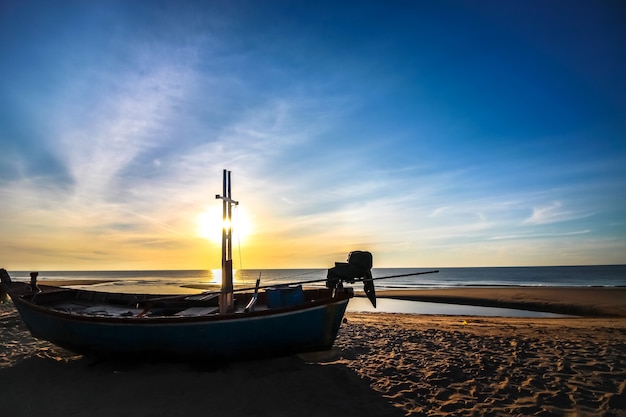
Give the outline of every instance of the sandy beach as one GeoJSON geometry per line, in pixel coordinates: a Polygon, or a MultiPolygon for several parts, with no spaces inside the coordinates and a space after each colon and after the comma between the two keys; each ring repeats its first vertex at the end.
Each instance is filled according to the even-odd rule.
{"type": "Polygon", "coordinates": [[[626,297],[623,289],[533,289],[448,290],[404,292],[384,295],[403,298],[473,303],[479,305],[520,306],[548,308],[555,312],[584,313],[584,317],[552,319],[414,315],[371,313],[349,313],[332,351],[267,360],[214,365],[187,363],[130,363],[106,361],[76,355],[31,337],[10,302],[0,305],[0,406],[4,414],[14,416],[155,416],[221,415],[226,416],[445,416],[449,415],[478,416],[542,415],[549,416],[626,416],[626,297]]]}

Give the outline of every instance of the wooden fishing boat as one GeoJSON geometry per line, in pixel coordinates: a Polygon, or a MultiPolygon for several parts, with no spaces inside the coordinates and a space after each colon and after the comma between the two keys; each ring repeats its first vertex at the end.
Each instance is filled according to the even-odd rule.
{"type": "MultiPolygon", "coordinates": [[[[225,225],[222,236],[222,290],[191,295],[159,295],[110,293],[43,285],[37,282],[38,273],[31,273],[31,282],[13,282],[5,269],[0,270],[1,286],[10,296],[21,317],[33,336],[78,353],[111,356],[153,356],[166,358],[197,357],[213,360],[224,358],[245,358],[282,355],[300,352],[326,350],[331,348],[337,335],[348,303],[354,294],[352,287],[344,287],[344,283],[364,282],[366,294],[375,306],[375,291],[371,272],[372,256],[369,252],[357,251],[351,253],[346,263],[337,263],[329,271],[324,288],[304,288],[299,284],[270,287],[260,286],[258,279],[256,287],[244,291],[233,289],[231,227],[225,225]]],[[[231,198],[231,172],[224,170],[223,194],[215,197],[222,200],[224,224],[229,225],[233,206],[239,203],[231,198]]]]}
{"type": "Polygon", "coordinates": [[[339,329],[348,301],[352,296],[351,288],[335,289],[305,289],[295,286],[259,292],[255,309],[245,308],[255,294],[236,294],[234,298],[235,309],[231,312],[220,314],[216,298],[198,296],[174,297],[139,294],[117,294],[38,285],[34,290],[29,284],[9,281],[3,269],[3,287],[10,295],[23,320],[33,336],[78,353],[98,355],[170,357],[241,358],[287,354],[298,352],[325,350],[331,347],[339,329]]]}

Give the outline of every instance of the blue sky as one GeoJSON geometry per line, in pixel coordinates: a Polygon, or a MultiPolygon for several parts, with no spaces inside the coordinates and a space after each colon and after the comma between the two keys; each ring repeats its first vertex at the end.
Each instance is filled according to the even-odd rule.
{"type": "Polygon", "coordinates": [[[62,2],[1,1],[0,10],[0,266],[10,269],[194,269],[219,267],[219,243],[203,238],[203,219],[218,210],[222,168],[233,170],[233,194],[242,204],[235,215],[249,224],[247,234],[235,236],[237,263],[244,268],[328,267],[356,248],[373,251],[375,266],[396,267],[605,264],[626,262],[626,7],[622,1],[504,1],[283,2],[279,1],[108,1],[62,2]]]}

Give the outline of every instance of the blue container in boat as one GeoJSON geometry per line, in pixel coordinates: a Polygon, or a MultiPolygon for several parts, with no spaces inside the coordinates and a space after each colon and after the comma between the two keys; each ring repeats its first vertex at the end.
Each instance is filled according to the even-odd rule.
{"type": "Polygon", "coordinates": [[[284,286],[269,288],[266,289],[268,304],[268,308],[284,308],[294,306],[304,302],[304,292],[301,285],[294,285],[292,286],[284,286]]]}

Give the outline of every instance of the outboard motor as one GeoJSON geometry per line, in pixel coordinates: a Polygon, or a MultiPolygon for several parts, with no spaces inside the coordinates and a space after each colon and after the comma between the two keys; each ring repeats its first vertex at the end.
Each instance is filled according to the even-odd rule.
{"type": "Polygon", "coordinates": [[[347,263],[336,262],[334,267],[328,270],[327,280],[326,283],[327,287],[332,289],[341,287],[344,280],[349,283],[353,283],[358,279],[362,280],[364,285],[364,290],[366,295],[374,307],[376,307],[376,300],[375,289],[371,272],[373,264],[372,253],[365,251],[354,251],[349,254],[347,263]]]}
{"type": "Polygon", "coordinates": [[[35,292],[39,292],[41,291],[38,286],[37,283],[38,272],[31,272],[30,275],[31,280],[30,281],[30,286],[32,291],[35,292]]]}

